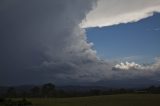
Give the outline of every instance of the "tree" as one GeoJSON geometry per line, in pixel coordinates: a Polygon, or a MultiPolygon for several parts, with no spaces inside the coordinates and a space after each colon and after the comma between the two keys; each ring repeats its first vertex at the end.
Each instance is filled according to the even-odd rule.
{"type": "Polygon", "coordinates": [[[40,95],[40,87],[36,86],[34,87],[30,90],[32,98],[33,97],[39,97],[40,95]]]}
{"type": "Polygon", "coordinates": [[[16,97],[16,93],[17,95],[15,88],[13,87],[9,87],[7,91],[7,96],[11,98],[14,97],[16,97]]]}
{"type": "Polygon", "coordinates": [[[51,83],[47,83],[49,84],[44,84],[42,87],[42,93],[44,97],[53,97],[55,93],[55,85],[51,83]]]}

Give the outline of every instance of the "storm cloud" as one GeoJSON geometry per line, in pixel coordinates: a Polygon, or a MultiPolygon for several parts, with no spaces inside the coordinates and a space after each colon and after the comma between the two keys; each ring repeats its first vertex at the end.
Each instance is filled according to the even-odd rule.
{"type": "Polygon", "coordinates": [[[59,76],[54,74],[61,73],[70,73],[70,70],[73,74],[73,70],[77,67],[75,64],[84,63],[82,64],[92,61],[96,59],[96,52],[91,49],[92,44],[87,42],[87,39],[85,35],[85,31],[82,29],[80,29],[78,24],[84,19],[86,14],[91,10],[95,2],[96,1],[84,0],[81,1],[77,0],[69,0],[65,1],[59,0],[46,0],[48,1],[40,0],[28,0],[30,1],[22,0],[2,0],[0,4],[0,15],[1,13],[0,22],[0,26],[1,30],[0,31],[1,53],[0,57],[1,69],[0,79],[1,83],[11,82],[15,80],[19,82],[31,82],[28,80],[36,79],[32,81],[39,80],[41,77],[45,79],[49,77],[48,67],[53,71],[52,76],[59,76]],[[23,76],[27,76],[28,78],[23,79],[23,76]],[[42,73],[41,69],[44,69],[42,73]]]}
{"type": "MultiPolygon", "coordinates": [[[[124,72],[126,71],[112,70],[116,63],[109,62],[98,57],[96,53],[97,51],[93,49],[94,44],[88,41],[85,33],[85,29],[82,29],[80,25],[83,19],[85,19],[88,12],[95,8],[97,2],[94,0],[30,0],[2,0],[0,3],[0,47],[1,51],[0,56],[0,85],[19,84],[31,84],[48,82],[65,83],[90,82],[96,82],[104,80],[122,79],[133,78],[141,76],[152,76],[149,74],[144,74],[146,70],[140,71],[132,71],[124,72]]],[[[155,66],[159,66],[159,62],[156,62],[155,66]]],[[[158,68],[154,69],[157,73],[158,68]]],[[[150,69],[146,72],[150,73],[150,69]]]]}
{"type": "Polygon", "coordinates": [[[98,0],[97,7],[92,11],[88,14],[87,15],[86,19],[83,20],[82,27],[86,27],[84,28],[91,27],[99,27],[110,26],[119,24],[124,23],[136,22],[140,20],[148,17],[153,16],[154,12],[160,12],[160,0],[124,0],[98,0]]]}

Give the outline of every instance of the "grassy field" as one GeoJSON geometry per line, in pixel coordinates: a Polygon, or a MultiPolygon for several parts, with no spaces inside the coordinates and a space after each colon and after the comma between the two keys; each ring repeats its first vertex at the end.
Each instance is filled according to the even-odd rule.
{"type": "Polygon", "coordinates": [[[66,98],[52,98],[40,99],[36,98],[28,99],[30,101],[36,106],[160,106],[160,94],[122,94],[120,95],[112,95],[102,96],[84,97],[66,98]]]}

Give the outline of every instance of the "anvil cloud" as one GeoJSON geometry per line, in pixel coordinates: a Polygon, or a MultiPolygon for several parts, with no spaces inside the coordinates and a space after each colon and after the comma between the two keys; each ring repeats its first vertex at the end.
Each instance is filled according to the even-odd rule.
{"type": "Polygon", "coordinates": [[[87,15],[86,19],[84,19],[82,24],[80,25],[85,28],[90,27],[99,27],[110,26],[119,24],[124,23],[136,22],[142,19],[152,16],[154,13],[155,12],[160,12],[160,0],[98,0],[97,7],[87,15]]]}

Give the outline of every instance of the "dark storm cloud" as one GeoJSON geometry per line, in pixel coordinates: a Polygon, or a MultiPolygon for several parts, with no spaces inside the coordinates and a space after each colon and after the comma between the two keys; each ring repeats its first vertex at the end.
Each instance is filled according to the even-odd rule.
{"type": "Polygon", "coordinates": [[[84,30],[80,29],[79,28],[78,24],[80,24],[82,19],[84,19],[86,14],[90,10],[92,9],[94,1],[86,0],[68,0],[64,1],[60,0],[16,0],[2,0],[0,4],[0,15],[1,13],[0,22],[0,49],[1,47],[0,62],[1,65],[0,70],[0,84],[7,83],[15,83],[22,82],[19,80],[25,80],[24,83],[31,78],[35,76],[35,80],[39,80],[39,76],[40,77],[47,75],[48,70],[44,70],[47,72],[38,72],[36,67],[42,67],[45,63],[52,64],[52,74],[57,73],[56,71],[59,71],[59,73],[66,73],[73,69],[70,65],[70,61],[76,61],[78,58],[80,61],[85,61],[90,60],[97,57],[90,55],[91,50],[90,47],[91,45],[87,43],[84,39],[85,39],[84,30]],[[27,75],[28,78],[22,78],[27,75]],[[82,58],[86,58],[85,60],[82,58]],[[35,75],[31,74],[37,74],[35,75]]]}
{"type": "MultiPolygon", "coordinates": [[[[114,63],[104,61],[97,57],[96,52],[92,47],[93,45],[92,43],[88,42],[85,34],[85,30],[79,27],[81,22],[85,17],[88,12],[93,8],[97,1],[91,0],[2,0],[0,3],[0,68],[0,85],[13,84],[23,84],[42,83],[47,82],[66,83],[70,83],[95,82],[103,80],[104,81],[111,81],[117,80],[121,81],[129,78],[133,78],[145,76],[153,78],[159,78],[157,77],[153,77],[158,71],[160,68],[160,63],[158,60],[155,64],[151,65],[152,69],[148,68],[145,70],[127,70],[129,71],[121,70],[117,71],[113,70],[114,63]]],[[[120,65],[118,68],[122,66],[120,65]]]]}

